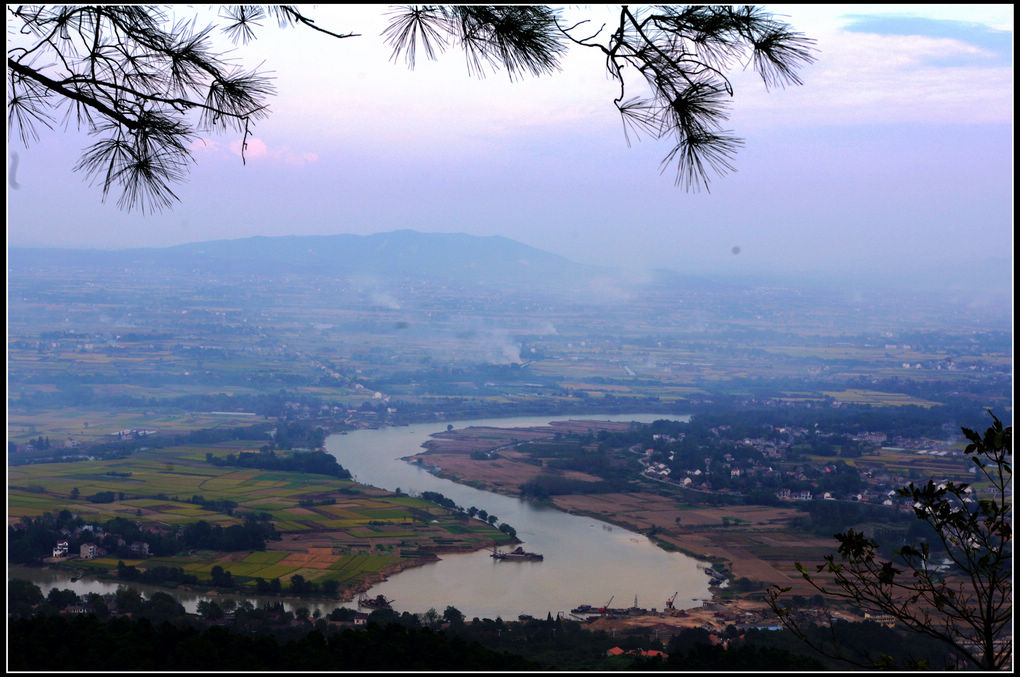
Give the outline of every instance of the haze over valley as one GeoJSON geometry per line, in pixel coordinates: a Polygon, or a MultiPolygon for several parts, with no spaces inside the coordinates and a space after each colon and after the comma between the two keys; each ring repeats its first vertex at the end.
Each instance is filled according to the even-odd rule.
{"type": "MultiPolygon", "coordinates": [[[[959,427],[979,425],[981,410],[1011,411],[1011,330],[1008,312],[971,293],[840,286],[796,278],[702,276],[655,269],[639,280],[612,268],[584,265],[502,238],[403,231],[366,236],[255,238],[136,250],[9,249],[8,494],[12,519],[42,528],[57,504],[94,531],[65,528],[73,543],[92,548],[94,534],[140,524],[129,549],[125,531],[102,537],[98,556],[48,555],[49,541],[32,546],[13,530],[15,563],[46,562],[118,580],[150,580],[191,589],[297,598],[281,622],[312,604],[322,616],[352,623],[364,599],[385,598],[408,619],[453,602],[473,613],[526,619],[556,612],[584,623],[723,628],[738,619],[748,629],[772,622],[761,600],[763,586],[787,582],[796,558],[820,559],[834,527],[877,521],[896,539],[911,533],[890,493],[905,479],[921,481],[930,473],[967,480],[959,427]],[[251,542],[209,541],[183,560],[175,553],[198,536],[185,521],[197,519],[218,529],[247,529],[251,542]],[[541,545],[547,561],[493,568],[486,548],[541,545]],[[380,489],[345,478],[345,466],[357,467],[378,455],[380,489]],[[566,586],[556,578],[576,552],[601,552],[584,558],[591,571],[566,586]],[[653,608],[637,605],[595,613],[599,599],[638,592],[653,608]],[[548,519],[535,504],[603,520],[577,526],[548,519]],[[407,423],[418,436],[453,428],[451,441],[400,442],[407,423]],[[495,425],[533,425],[505,430],[469,427],[486,416],[495,425]],[[611,550],[600,533],[623,527],[611,550]],[[418,475],[392,467],[410,456],[418,475]],[[663,610],[671,586],[685,594],[663,610]],[[550,419],[584,419],[549,429],[550,419]],[[332,467],[303,455],[324,452],[332,467]],[[350,442],[335,433],[371,434],[350,442]],[[448,479],[418,479],[425,470],[448,479]]],[[[820,621],[804,587],[795,589],[803,623],[820,621]]],[[[220,607],[201,597],[203,614],[220,607]]]]}
{"type": "Polygon", "coordinates": [[[1004,5],[333,6],[8,5],[7,483],[8,669],[19,671],[592,670],[998,669],[1012,667],[1013,121],[1012,9],[1004,5]]]}
{"type": "MultiPolygon", "coordinates": [[[[855,401],[851,391],[899,391],[906,400],[930,405],[944,392],[981,394],[974,408],[998,404],[1008,393],[1009,308],[984,305],[980,296],[858,289],[801,281],[693,276],[659,269],[638,282],[610,269],[583,265],[501,238],[399,231],[369,236],[255,238],[154,249],[116,251],[11,249],[9,257],[9,393],[14,412],[29,402],[61,401],[59,393],[90,393],[89,398],[168,402],[187,395],[244,398],[276,387],[357,407],[366,402],[394,409],[398,420],[418,407],[439,409],[452,398],[465,398],[488,414],[541,404],[566,412],[577,406],[658,407],[682,412],[687,402],[716,393],[855,401]]],[[[15,441],[32,431],[12,426],[15,441]]]]}

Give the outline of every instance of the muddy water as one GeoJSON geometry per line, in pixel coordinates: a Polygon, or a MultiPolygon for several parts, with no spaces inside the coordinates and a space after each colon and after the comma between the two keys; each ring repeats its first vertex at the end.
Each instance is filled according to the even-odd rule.
{"type": "MultiPolygon", "coordinates": [[[[422,451],[420,446],[433,433],[445,430],[448,422],[356,431],[327,438],[326,447],[359,482],[413,494],[431,490],[442,493],[461,506],[482,508],[514,527],[526,550],[543,553],[542,562],[496,562],[485,550],[473,553],[443,555],[439,562],[403,572],[369,590],[370,597],[380,593],[393,600],[396,611],[424,612],[433,607],[441,613],[452,604],[467,617],[516,619],[521,613],[539,617],[564,613],[581,604],[629,607],[636,601],[640,607],[662,609],[667,598],[677,593],[675,608],[694,608],[710,598],[705,563],[659,549],[644,536],[591,518],[575,516],[520,500],[478,490],[433,476],[418,466],[399,459],[422,451]]],[[[71,589],[80,594],[114,592],[121,583],[84,578],[72,582],[66,572],[8,566],[8,577],[32,580],[47,594],[51,588],[71,589]]],[[[654,421],[664,415],[576,416],[566,417],[520,417],[451,422],[456,429],[465,426],[528,427],[566,419],[654,421]]],[[[355,605],[274,598],[291,610],[302,606],[328,614],[334,607],[355,605]]],[[[201,599],[231,599],[177,590],[169,591],[192,613],[201,599]]],[[[160,588],[131,584],[147,597],[160,588]]],[[[258,606],[263,600],[249,597],[258,606]]]]}
{"type": "MultiPolygon", "coordinates": [[[[433,607],[441,613],[449,604],[460,610],[466,617],[516,619],[520,613],[540,617],[565,613],[582,603],[600,607],[612,598],[612,607],[637,606],[662,609],[667,598],[677,591],[676,608],[691,608],[710,598],[705,564],[678,553],[666,553],[642,535],[589,518],[571,515],[513,498],[473,489],[435,476],[423,469],[399,459],[422,451],[420,446],[433,433],[445,430],[447,422],[358,431],[328,437],[325,448],[362,483],[413,494],[429,491],[440,492],[462,507],[478,506],[514,527],[526,550],[543,553],[543,562],[498,562],[485,551],[467,554],[442,555],[439,562],[400,573],[369,591],[370,597],[380,593],[393,600],[396,611],[423,612],[433,607]]],[[[652,421],[666,416],[658,415],[523,417],[451,422],[455,428],[468,426],[525,427],[569,419],[652,421]]]]}

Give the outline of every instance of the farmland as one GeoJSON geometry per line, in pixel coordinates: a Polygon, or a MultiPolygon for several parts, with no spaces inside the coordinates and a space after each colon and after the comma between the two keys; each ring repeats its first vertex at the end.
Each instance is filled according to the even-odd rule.
{"type": "Polygon", "coordinates": [[[215,566],[230,572],[236,585],[253,589],[257,579],[279,579],[284,585],[298,574],[311,583],[337,582],[342,597],[349,598],[386,575],[434,558],[437,552],[479,549],[509,542],[509,536],[478,520],[469,520],[419,498],[395,494],[322,475],[219,466],[206,462],[206,454],[219,456],[246,451],[242,443],[212,447],[182,447],[138,452],[124,459],[88,462],[33,464],[8,469],[8,523],[66,509],[90,523],[103,524],[117,517],[131,519],[145,529],[159,530],[200,521],[224,527],[242,524],[244,514],[267,513],[281,538],[268,541],[264,551],[226,553],[200,550],[169,557],[72,559],[66,562],[76,569],[100,575],[115,574],[118,562],[144,570],[162,566],[180,568],[206,582],[215,566]],[[211,500],[237,505],[225,513],[207,507],[211,500]],[[87,498],[111,492],[116,500],[99,504],[87,498]]]}
{"type": "MultiPolygon", "coordinates": [[[[277,249],[258,262],[246,255],[227,260],[163,251],[115,260],[79,252],[11,252],[8,298],[8,515],[12,522],[66,509],[98,524],[118,517],[153,528],[185,528],[200,521],[224,529],[240,526],[245,514],[266,514],[280,537],[256,551],[193,550],[183,555],[91,560],[89,568],[110,573],[120,560],[135,568],[185,567],[203,582],[223,568],[243,587],[262,580],[336,582],[348,597],[385,575],[448,550],[472,550],[509,538],[481,521],[459,519],[428,503],[326,476],[208,464],[205,459],[258,450],[293,423],[324,434],[376,427],[505,416],[645,412],[743,421],[753,414],[759,426],[742,436],[761,445],[776,443],[774,430],[784,428],[791,463],[807,470],[797,489],[849,499],[849,487],[830,487],[836,465],[893,482],[921,476],[959,477],[952,459],[921,453],[897,438],[931,434],[940,452],[951,448],[960,424],[977,425],[986,406],[1010,419],[1012,337],[1009,310],[917,294],[796,284],[776,280],[714,280],[656,273],[640,284],[616,285],[602,277],[583,285],[579,276],[554,284],[549,273],[488,280],[485,264],[463,279],[403,272],[387,257],[371,280],[352,275],[332,260],[282,262],[277,249]],[[816,423],[881,411],[885,425],[818,436],[816,423]],[[242,440],[209,444],[189,438],[194,431],[214,434],[258,424],[262,430],[242,440]],[[859,432],[882,432],[889,450],[854,437],[859,432]]],[[[779,470],[763,445],[753,468],[740,438],[725,447],[710,445],[689,464],[672,469],[707,487],[669,505],[656,498],[663,482],[639,478],[652,492],[602,486],[603,494],[554,493],[552,504],[650,532],[660,545],[731,562],[734,577],[783,582],[791,559],[816,546],[815,534],[797,533],[793,506],[713,504],[725,491],[734,496],[779,470]]],[[[575,458],[538,458],[516,443],[542,439],[488,431],[490,447],[506,447],[490,458],[477,458],[453,439],[437,438],[424,462],[477,487],[514,495],[555,471],[561,484],[608,481],[590,468],[568,468],[575,458]]],[[[855,486],[872,503],[885,500],[878,486],[855,486]]],[[[317,446],[294,440],[282,450],[317,446]]],[[[759,492],[771,501],[778,486],[759,492]]],[[[417,249],[406,260],[424,261],[417,249]]]]}
{"type": "Polygon", "coordinates": [[[849,294],[843,289],[789,287],[775,280],[751,284],[665,277],[609,295],[549,286],[540,289],[399,275],[373,284],[343,277],[332,267],[259,270],[257,275],[195,261],[113,265],[78,254],[63,260],[20,252],[9,270],[8,441],[21,448],[40,435],[70,447],[104,441],[122,429],[145,428],[170,433],[298,415],[318,417],[335,431],[361,426],[492,415],[636,410],[690,413],[691,404],[723,398],[766,398],[778,403],[932,407],[965,400],[969,409],[1008,407],[1011,342],[1008,313],[888,293],[849,294]]]}

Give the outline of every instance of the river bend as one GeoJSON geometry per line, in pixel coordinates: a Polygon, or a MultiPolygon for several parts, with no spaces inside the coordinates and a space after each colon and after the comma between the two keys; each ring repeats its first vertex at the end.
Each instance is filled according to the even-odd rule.
{"type": "Polygon", "coordinates": [[[662,609],[667,598],[677,592],[675,608],[695,608],[711,597],[703,564],[685,555],[661,550],[645,536],[589,517],[578,516],[515,498],[482,491],[441,478],[400,459],[421,452],[421,445],[431,434],[445,430],[448,423],[457,428],[471,426],[522,427],[545,425],[553,420],[615,420],[649,422],[667,417],[661,414],[519,417],[435,423],[354,431],[327,437],[326,448],[361,483],[411,494],[437,490],[462,507],[478,506],[514,527],[526,550],[544,554],[544,562],[497,562],[485,551],[463,554],[443,554],[438,562],[402,572],[370,589],[368,595],[382,594],[393,600],[396,611],[421,612],[433,607],[441,613],[449,604],[460,610],[466,617],[516,619],[521,613],[543,618],[548,614],[566,613],[582,603],[600,607],[612,598],[612,607],[631,607],[636,599],[639,607],[662,609]]]}

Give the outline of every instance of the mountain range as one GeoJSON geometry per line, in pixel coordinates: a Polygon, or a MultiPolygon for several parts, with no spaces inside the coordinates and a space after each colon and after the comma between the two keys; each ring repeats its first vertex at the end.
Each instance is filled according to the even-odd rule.
{"type": "Polygon", "coordinates": [[[627,279],[629,284],[663,283],[694,288],[717,287],[720,281],[666,270],[644,271],[638,280],[613,268],[583,264],[502,236],[479,236],[460,233],[426,233],[406,229],[367,235],[342,234],[319,236],[263,236],[192,243],[160,248],[141,248],[114,250],[10,247],[8,251],[8,272],[52,266],[94,269],[98,274],[113,267],[141,274],[162,271],[231,275],[242,274],[278,275],[292,273],[315,273],[350,279],[362,277],[415,278],[456,284],[544,289],[586,289],[596,284],[627,279]]]}
{"type": "Polygon", "coordinates": [[[21,268],[70,267],[92,269],[100,276],[111,266],[141,274],[162,271],[181,273],[280,275],[308,273],[346,278],[412,278],[457,284],[569,291],[622,283],[630,287],[664,286],[691,291],[700,289],[745,288],[761,284],[800,288],[916,288],[929,291],[939,289],[955,298],[978,291],[983,305],[1011,305],[1011,261],[970,262],[966,270],[979,273],[962,277],[959,264],[919,273],[889,271],[856,275],[829,273],[745,273],[695,274],[663,269],[632,271],[580,263],[502,236],[480,236],[461,233],[425,233],[408,229],[365,235],[343,234],[316,236],[263,236],[182,244],[168,247],[112,250],[8,247],[8,271],[16,273],[21,268]]]}
{"type": "Polygon", "coordinates": [[[501,236],[479,236],[451,233],[424,233],[406,229],[369,235],[352,235],[254,237],[183,244],[171,247],[106,250],[10,247],[8,251],[8,266],[15,269],[20,266],[61,265],[89,266],[120,265],[131,267],[216,271],[227,273],[271,273],[298,272],[334,273],[339,277],[373,276],[418,277],[459,282],[504,283],[533,281],[538,283],[585,279],[606,273],[607,269],[582,264],[501,236]]]}

